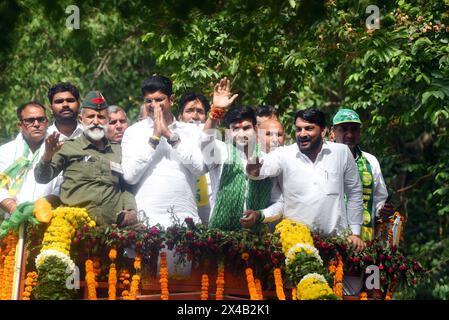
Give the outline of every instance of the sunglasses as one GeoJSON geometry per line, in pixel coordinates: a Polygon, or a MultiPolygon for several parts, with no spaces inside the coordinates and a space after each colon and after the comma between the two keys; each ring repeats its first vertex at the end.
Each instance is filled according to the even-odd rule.
{"type": "Polygon", "coordinates": [[[53,103],[56,104],[60,104],[64,102],[64,101],[69,103],[73,103],[77,101],[75,98],[67,98],[63,99],[61,98],[59,99],[55,99],[53,103]]]}
{"type": "Polygon", "coordinates": [[[45,117],[34,117],[32,118],[27,118],[21,119],[21,122],[27,126],[30,126],[34,124],[36,120],[40,124],[46,123],[49,120],[45,117]]]}

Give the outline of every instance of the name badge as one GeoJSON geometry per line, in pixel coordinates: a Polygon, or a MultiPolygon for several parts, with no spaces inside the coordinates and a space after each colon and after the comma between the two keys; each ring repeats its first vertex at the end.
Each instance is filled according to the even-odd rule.
{"type": "Polygon", "coordinates": [[[120,174],[123,174],[123,170],[122,169],[121,164],[111,161],[110,160],[110,165],[111,171],[112,171],[116,172],[120,174]]]}

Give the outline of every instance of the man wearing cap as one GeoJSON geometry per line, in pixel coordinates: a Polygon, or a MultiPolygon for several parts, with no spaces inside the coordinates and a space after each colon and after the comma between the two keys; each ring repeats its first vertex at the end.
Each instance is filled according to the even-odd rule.
{"type": "MultiPolygon", "coordinates": [[[[362,239],[366,241],[373,239],[373,234],[375,217],[379,217],[379,211],[384,207],[388,194],[387,189],[382,174],[378,160],[372,154],[362,151],[359,147],[361,122],[359,115],[354,110],[348,109],[340,109],[334,117],[332,131],[335,138],[335,142],[346,144],[350,149],[356,161],[363,188],[363,214],[362,239]]],[[[388,205],[383,209],[389,210],[388,205]]]]}
{"type": "Polygon", "coordinates": [[[82,102],[80,117],[84,130],[82,135],[75,139],[69,139],[64,142],[59,140],[59,133],[55,132],[45,140],[45,152],[34,171],[36,181],[40,183],[46,183],[54,178],[62,171],[64,180],[61,186],[60,198],[64,205],[74,207],[85,207],[89,213],[91,217],[95,219],[98,225],[114,224],[117,219],[117,214],[122,213],[124,218],[121,225],[133,224],[137,222],[136,207],[134,197],[125,189],[122,177],[120,144],[108,141],[106,136],[108,124],[108,106],[105,99],[99,91],[90,91],[82,102]]]}

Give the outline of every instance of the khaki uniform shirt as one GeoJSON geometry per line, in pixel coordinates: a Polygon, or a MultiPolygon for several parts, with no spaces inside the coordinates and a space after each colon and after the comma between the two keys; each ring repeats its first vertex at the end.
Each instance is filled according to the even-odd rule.
{"type": "Polygon", "coordinates": [[[50,163],[46,163],[41,160],[35,168],[35,178],[38,183],[48,183],[62,171],[64,180],[61,186],[60,198],[64,205],[72,207],[82,207],[86,208],[91,218],[95,219],[98,225],[110,224],[115,223],[117,214],[124,209],[136,209],[134,196],[129,191],[122,178],[121,163],[121,147],[118,143],[107,142],[103,150],[99,150],[82,134],[79,138],[66,140],[59,152],[54,155],[50,163]]]}

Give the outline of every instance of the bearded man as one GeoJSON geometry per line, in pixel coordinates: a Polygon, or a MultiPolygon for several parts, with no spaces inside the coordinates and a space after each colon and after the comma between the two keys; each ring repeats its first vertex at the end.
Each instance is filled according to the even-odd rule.
{"type": "Polygon", "coordinates": [[[112,224],[116,222],[118,214],[123,213],[120,225],[129,225],[137,222],[136,207],[134,196],[128,191],[122,178],[121,159],[121,149],[118,143],[111,142],[107,139],[108,121],[108,106],[102,94],[98,91],[91,91],[86,96],[81,105],[80,121],[84,129],[83,134],[77,138],[59,142],[59,133],[55,132],[45,140],[45,152],[34,171],[36,182],[41,183],[48,183],[62,171],[64,180],[61,186],[60,198],[64,205],[74,207],[85,207],[92,218],[96,220],[98,225],[112,224]]]}

